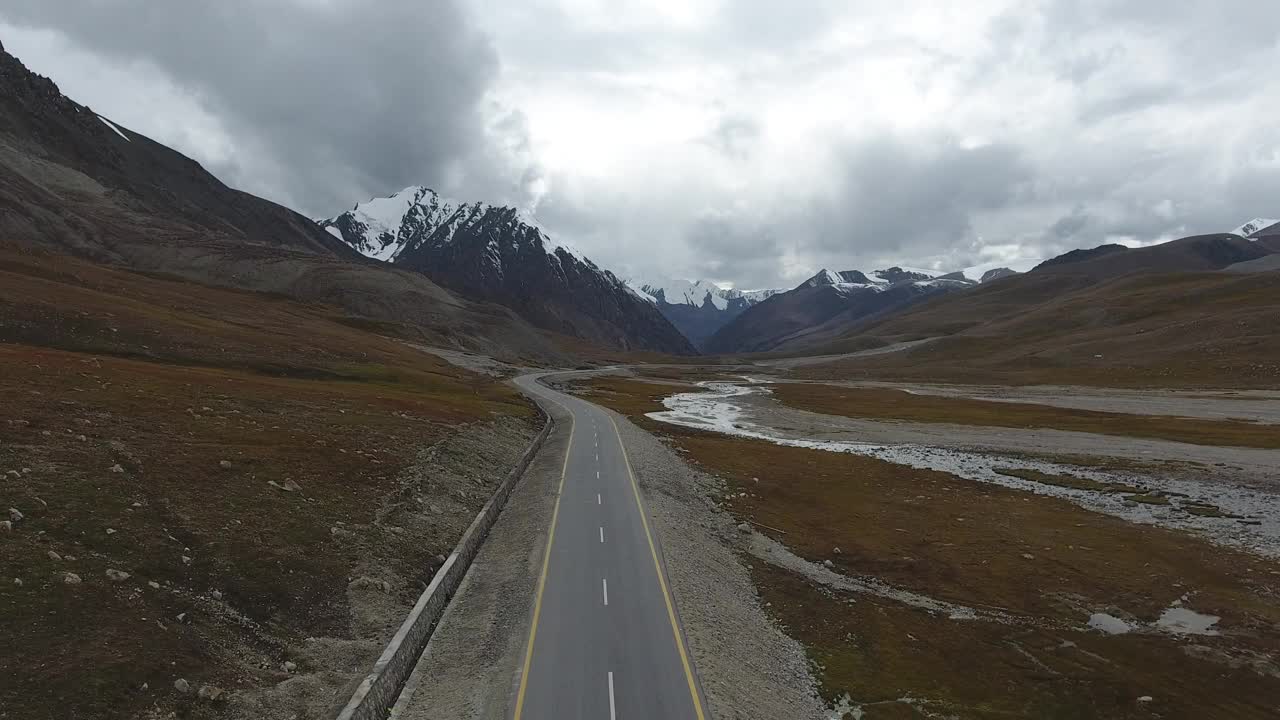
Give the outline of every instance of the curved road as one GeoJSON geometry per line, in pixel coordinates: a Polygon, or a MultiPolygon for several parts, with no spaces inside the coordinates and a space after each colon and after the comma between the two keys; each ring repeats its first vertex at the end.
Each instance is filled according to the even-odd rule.
{"type": "Polygon", "coordinates": [[[659,554],[621,438],[610,415],[597,406],[552,390],[537,381],[546,374],[517,377],[516,384],[525,392],[560,405],[572,416],[571,433],[534,606],[532,622],[513,706],[513,720],[637,719],[706,720],[702,699],[659,554]]]}

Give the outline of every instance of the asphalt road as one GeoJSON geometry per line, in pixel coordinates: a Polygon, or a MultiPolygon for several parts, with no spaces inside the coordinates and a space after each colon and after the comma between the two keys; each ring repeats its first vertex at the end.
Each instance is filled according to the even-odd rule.
{"type": "Polygon", "coordinates": [[[686,720],[705,720],[701,696],[661,563],[657,540],[649,527],[642,500],[617,429],[609,415],[599,407],[544,387],[533,374],[515,380],[525,391],[562,405],[572,416],[572,429],[533,613],[532,623],[512,710],[514,720],[686,720]]]}

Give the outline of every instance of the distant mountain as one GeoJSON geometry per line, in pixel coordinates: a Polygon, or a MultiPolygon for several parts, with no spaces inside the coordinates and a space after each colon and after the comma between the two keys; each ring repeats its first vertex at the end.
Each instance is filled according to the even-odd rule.
{"type": "Polygon", "coordinates": [[[1031,272],[1081,275],[1097,280],[1138,273],[1194,272],[1220,270],[1234,264],[1254,260],[1272,254],[1273,250],[1257,242],[1253,242],[1235,234],[1212,234],[1189,237],[1140,248],[1130,248],[1120,245],[1104,245],[1092,249],[1072,251],[1037,265],[1031,272]]]}
{"type": "Polygon", "coordinates": [[[1018,272],[1006,267],[1001,267],[985,271],[979,279],[979,283],[986,283],[1006,277],[1009,277],[1020,274],[1018,272]]]}
{"type": "Polygon", "coordinates": [[[317,221],[326,232],[366,256],[421,273],[464,296],[505,305],[539,327],[619,349],[694,354],[694,348],[654,305],[632,291],[625,283],[578,252],[551,239],[533,220],[512,208],[450,200],[425,187],[411,186],[388,197],[372,199],[332,218],[317,221]]]}
{"type": "Polygon", "coordinates": [[[191,159],[103,116],[63,95],[54,81],[32,72],[0,46],[0,252],[70,254],[130,270],[161,273],[201,283],[278,294],[300,301],[340,308],[351,316],[377,321],[422,341],[515,357],[564,358],[564,353],[545,335],[500,306],[464,301],[421,275],[397,270],[368,260],[300,214],[224,184],[191,159]]]}
{"type": "Polygon", "coordinates": [[[820,345],[846,332],[851,325],[900,310],[929,297],[978,285],[958,272],[944,277],[932,271],[895,267],[865,273],[857,270],[835,271],[823,269],[790,291],[776,294],[745,311],[714,334],[705,344],[705,351],[719,354],[801,349],[820,345]]]}
{"type": "Polygon", "coordinates": [[[672,279],[660,280],[644,280],[632,279],[627,283],[636,293],[652,302],[664,316],[698,349],[718,330],[753,305],[784,290],[773,289],[744,291],[723,288],[707,281],[692,281],[672,279]]]}
{"type": "Polygon", "coordinates": [[[849,357],[822,371],[840,377],[871,373],[919,380],[977,382],[1044,382],[1159,385],[1280,386],[1280,335],[1273,330],[1280,319],[1280,254],[1259,240],[1248,240],[1236,233],[1189,237],[1142,248],[1109,245],[1066,253],[1041,264],[1031,272],[988,283],[964,292],[931,297],[898,311],[851,324],[820,346],[796,348],[781,344],[777,349],[807,354],[837,355],[905,341],[930,340],[895,353],[849,357]]]}

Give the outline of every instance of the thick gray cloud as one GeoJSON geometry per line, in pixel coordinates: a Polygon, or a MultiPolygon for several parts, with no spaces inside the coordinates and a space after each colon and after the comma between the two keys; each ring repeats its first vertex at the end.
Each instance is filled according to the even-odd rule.
{"type": "Polygon", "coordinates": [[[49,28],[64,34],[76,45],[111,61],[150,63],[171,77],[176,84],[197,94],[206,108],[224,124],[232,140],[248,151],[233,154],[221,170],[235,185],[269,189],[312,213],[330,213],[366,196],[461,172],[463,163],[476,161],[487,143],[481,104],[499,69],[496,51],[453,1],[390,0],[373,4],[356,0],[230,0],[202,3],[125,0],[69,2],[13,0],[0,9],[0,19],[20,27],[49,28]]]}
{"type": "Polygon", "coordinates": [[[1280,5],[1250,0],[974,0],[970,2],[847,0],[526,0],[506,3],[327,0],[244,0],[198,5],[151,0],[9,1],[0,11],[0,29],[28,33],[11,47],[96,108],[196,156],[233,183],[321,214],[409,184],[429,184],[461,197],[523,204],[552,232],[623,275],[699,277],[744,286],[789,286],[818,270],[906,264],[945,270],[1003,264],[1026,265],[1064,251],[1108,242],[1145,243],[1191,234],[1226,230],[1256,216],[1280,215],[1280,80],[1280,5]]]}

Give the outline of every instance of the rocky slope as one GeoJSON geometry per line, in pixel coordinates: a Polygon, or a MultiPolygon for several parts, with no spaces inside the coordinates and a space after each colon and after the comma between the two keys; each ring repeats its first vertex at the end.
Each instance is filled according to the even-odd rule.
{"type": "Polygon", "coordinates": [[[511,308],[536,326],[624,350],[645,350],[681,354],[694,354],[693,346],[652,305],[615,276],[567,246],[555,242],[528,217],[512,208],[448,200],[425,187],[409,187],[391,196],[373,199],[337,216],[318,222],[330,234],[366,256],[426,275],[434,281],[473,299],[495,302],[511,308]]]}
{"type": "Polygon", "coordinates": [[[1139,248],[1130,248],[1122,245],[1110,244],[1090,249],[1075,250],[1044,262],[1034,268],[1032,273],[1048,273],[1082,275],[1098,281],[1133,274],[1210,271],[1220,270],[1234,264],[1250,261],[1272,254],[1273,250],[1259,242],[1249,240],[1235,234],[1225,233],[1193,236],[1139,248]]]}
{"type": "Polygon", "coordinates": [[[74,255],[134,270],[163,273],[206,284],[280,294],[300,301],[338,307],[350,315],[385,324],[382,329],[441,345],[464,347],[501,355],[558,359],[565,357],[553,341],[501,306],[465,301],[420,275],[371,262],[304,217],[284,207],[228,187],[190,158],[101,116],[62,94],[55,83],[28,70],[19,60],[0,49],[0,250],[74,255]]]}

